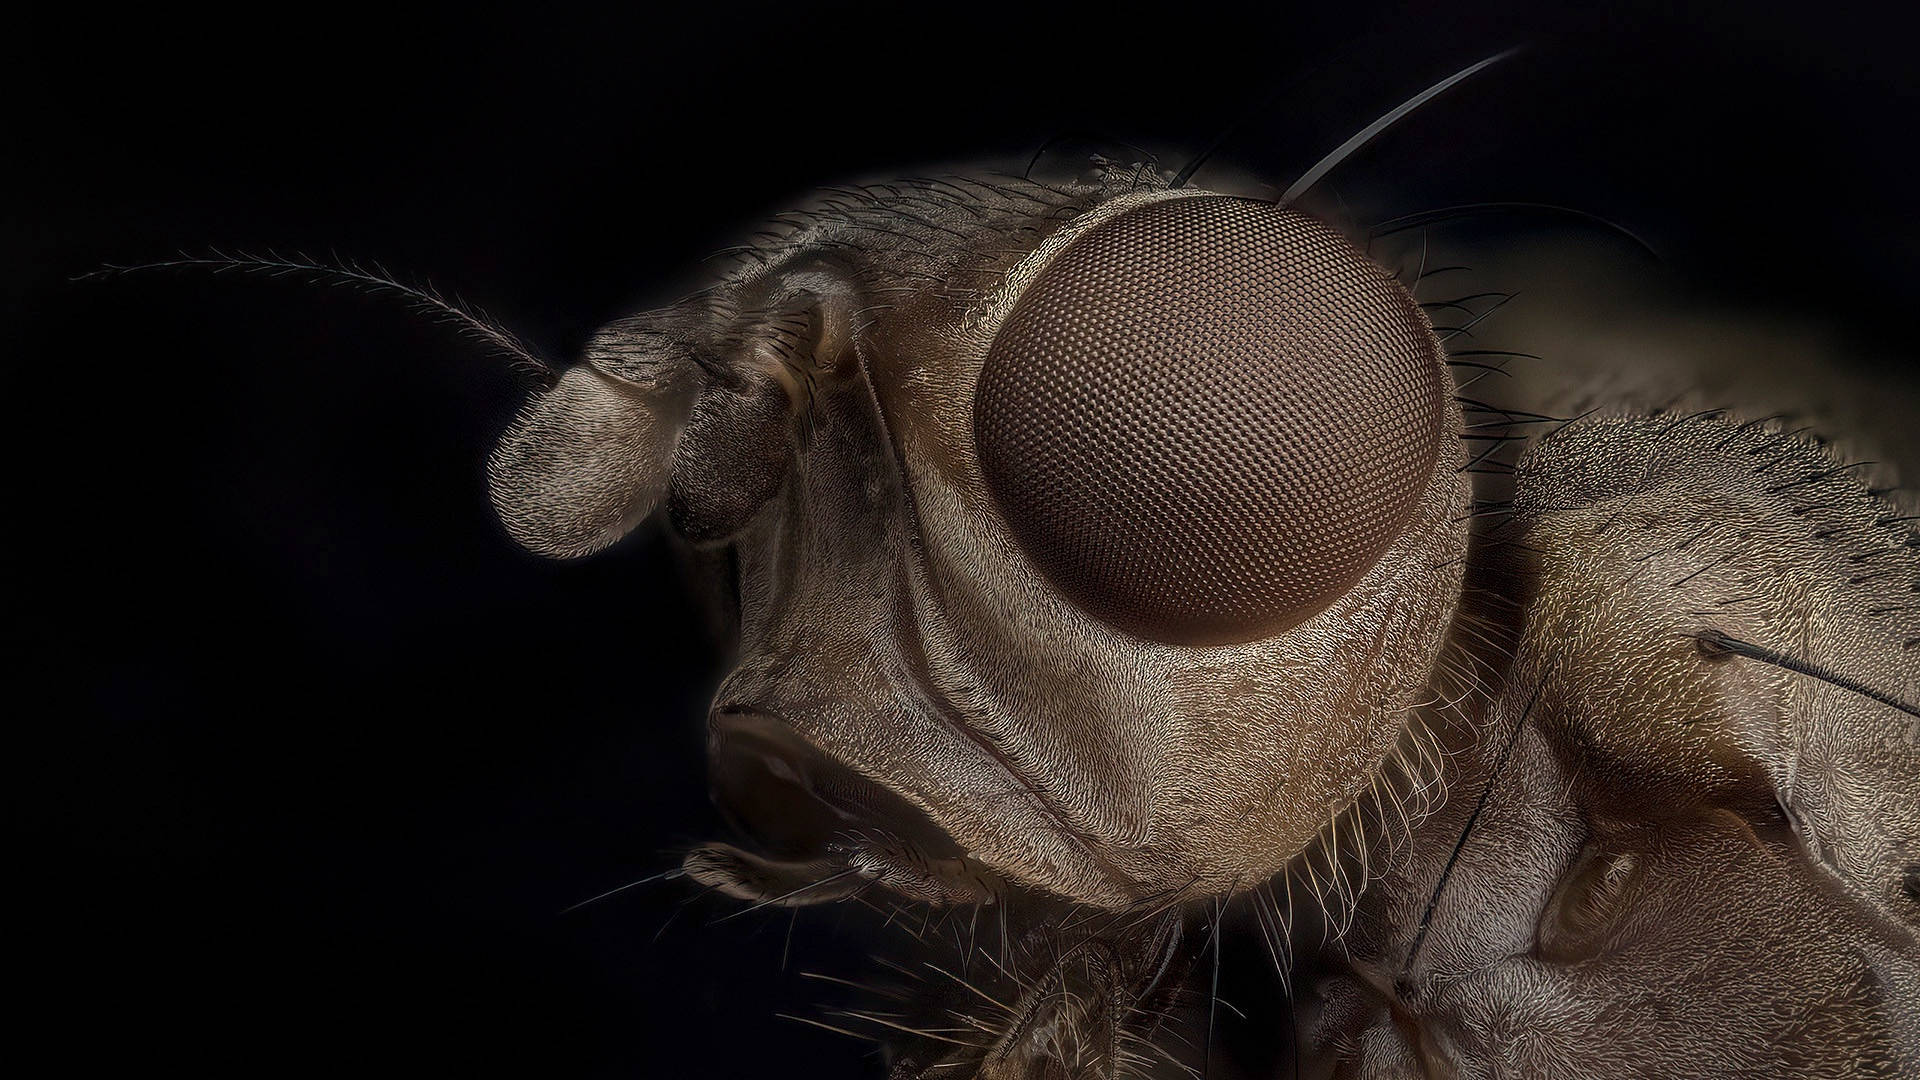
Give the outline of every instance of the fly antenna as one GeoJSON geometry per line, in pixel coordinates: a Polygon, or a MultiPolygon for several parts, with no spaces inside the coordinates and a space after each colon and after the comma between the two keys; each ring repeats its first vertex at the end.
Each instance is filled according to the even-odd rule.
{"type": "Polygon", "coordinates": [[[349,259],[319,260],[298,252],[284,256],[270,249],[258,255],[244,251],[232,252],[211,248],[203,254],[180,253],[177,258],[137,264],[106,264],[73,280],[101,280],[154,270],[201,269],[216,274],[237,273],[276,277],[291,277],[311,283],[331,285],[398,297],[415,311],[456,328],[461,334],[510,360],[518,371],[549,387],[554,380],[554,369],[523,340],[453,294],[444,293],[428,281],[407,282],[399,279],[377,264],[365,264],[349,259]]]}

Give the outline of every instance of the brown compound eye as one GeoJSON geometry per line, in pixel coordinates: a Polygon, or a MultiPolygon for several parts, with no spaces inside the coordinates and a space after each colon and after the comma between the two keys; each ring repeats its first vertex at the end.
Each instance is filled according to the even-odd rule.
{"type": "Polygon", "coordinates": [[[974,399],[974,438],[986,483],[1021,548],[1058,591],[1080,609],[1128,633],[1171,644],[1221,644],[1270,637],[1310,619],[1351,588],[1405,530],[1437,466],[1452,389],[1439,346],[1417,304],[1401,286],[1325,226],[1294,211],[1225,196],[1199,196],[1154,202],[1122,212],[1072,240],[1029,284],[991,344],[974,399]]]}

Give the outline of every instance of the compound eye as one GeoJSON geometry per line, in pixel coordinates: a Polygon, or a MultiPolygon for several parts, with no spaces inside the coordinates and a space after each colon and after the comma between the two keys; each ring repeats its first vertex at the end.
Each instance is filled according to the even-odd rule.
{"type": "Polygon", "coordinates": [[[1083,611],[1135,636],[1175,644],[1221,644],[1273,636],[1308,620],[1350,589],[1406,529],[1437,467],[1452,389],[1439,346],[1417,304],[1404,289],[1325,226],[1297,212],[1229,197],[1197,196],[1148,203],[1095,225],[1060,251],[1023,292],[989,348],[974,399],[974,437],[985,482],[1021,548],[1060,593],[1083,611]]]}

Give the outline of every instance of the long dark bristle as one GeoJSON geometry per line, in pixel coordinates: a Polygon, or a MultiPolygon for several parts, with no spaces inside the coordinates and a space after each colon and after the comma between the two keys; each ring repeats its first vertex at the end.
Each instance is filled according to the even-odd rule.
{"type": "Polygon", "coordinates": [[[1517,49],[1510,49],[1477,62],[1429,87],[1379,118],[1338,146],[1298,178],[1281,196],[1277,204],[1283,206],[1290,205],[1318,183],[1344,161],[1402,119],[1447,90],[1483,70],[1514,55],[1517,49]]]}
{"type": "Polygon", "coordinates": [[[1472,810],[1443,867],[1438,881],[1421,914],[1415,934],[1399,974],[1399,980],[1404,982],[1415,965],[1430,929],[1432,918],[1465,846],[1501,777],[1541,691],[1541,687],[1536,686],[1521,714],[1506,738],[1489,776],[1472,810]]]}
{"type": "Polygon", "coordinates": [[[1692,635],[1706,656],[1738,655],[1813,678],[1861,695],[1910,715],[1920,717],[1920,707],[1893,694],[1871,686],[1820,665],[1728,635],[1721,631],[1709,629],[1692,635]]]}

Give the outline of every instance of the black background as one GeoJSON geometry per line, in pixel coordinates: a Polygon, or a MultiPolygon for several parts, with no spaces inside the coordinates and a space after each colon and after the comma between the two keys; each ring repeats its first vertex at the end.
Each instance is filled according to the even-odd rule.
{"type": "Polygon", "coordinates": [[[652,885],[563,916],[567,904],[672,864],[674,847],[720,828],[705,800],[698,717],[719,670],[661,540],[649,536],[579,565],[544,564],[512,550],[487,512],[481,462],[519,398],[497,363],[391,304],[287,283],[175,274],[73,285],[91,266],[213,245],[345,253],[434,276],[563,358],[598,324],[650,298],[761,214],[816,183],[979,157],[1015,167],[1048,138],[1083,132],[1142,143],[1174,162],[1253,109],[1221,158],[1284,181],[1379,113],[1450,71],[1520,41],[1532,50],[1452,93],[1349,163],[1340,175],[1380,214],[1493,198],[1557,202],[1607,215],[1651,239],[1702,303],[1795,313],[1837,328],[1890,379],[1907,379],[1920,239],[1911,148],[1919,99],[1912,24],[1868,9],[1612,4],[1608,15],[1544,16],[1482,5],[1027,10],[1024,6],[623,5],[587,16],[540,9],[307,6],[210,13],[42,6],[10,40],[5,210],[12,718],[4,758],[13,832],[6,954],[30,1041],[46,1040],[76,1072],[109,1059],[250,1075],[842,1076],[873,1068],[860,1045],[775,1018],[812,1000],[796,971],[845,961],[831,912],[802,916],[784,972],[784,915],[707,925],[724,909],[695,905],[657,936],[686,893],[652,885]]]}

